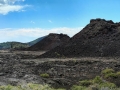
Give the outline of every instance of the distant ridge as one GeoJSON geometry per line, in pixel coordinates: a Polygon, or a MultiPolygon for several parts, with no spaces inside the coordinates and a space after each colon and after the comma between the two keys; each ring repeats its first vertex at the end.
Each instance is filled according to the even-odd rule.
{"type": "Polygon", "coordinates": [[[26,43],[24,43],[12,41],[13,42],[6,42],[0,43],[0,50],[9,49],[21,49],[29,47],[30,46],[26,43]]]}
{"type": "Polygon", "coordinates": [[[5,49],[15,49],[24,50],[24,49],[29,47],[35,44],[40,41],[47,36],[42,36],[44,37],[41,37],[35,40],[31,41],[27,43],[15,42],[17,41],[6,42],[0,43],[0,50],[5,49]]]}
{"type": "Polygon", "coordinates": [[[120,23],[115,23],[111,20],[107,20],[98,18],[99,19],[94,19],[90,20],[90,23],[78,33],[71,38],[67,44],[57,47],[50,51],[49,51],[39,57],[59,57],[63,56],[68,57],[99,57],[109,57],[120,56],[120,23]],[[56,53],[58,54],[60,55],[56,55],[56,53]]]}
{"type": "Polygon", "coordinates": [[[43,36],[43,37],[38,38],[34,40],[27,43],[30,47],[31,46],[35,44],[45,38],[47,36],[43,36]]]}
{"type": "Polygon", "coordinates": [[[61,34],[51,33],[48,35],[40,41],[28,48],[27,50],[35,51],[42,50],[46,50],[44,51],[49,50],[50,50],[56,47],[64,44],[68,42],[70,38],[70,37],[64,34],[61,34]]]}

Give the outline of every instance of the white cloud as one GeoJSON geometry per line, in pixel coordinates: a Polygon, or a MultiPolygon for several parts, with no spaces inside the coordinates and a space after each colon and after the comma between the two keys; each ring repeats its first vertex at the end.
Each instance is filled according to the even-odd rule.
{"type": "Polygon", "coordinates": [[[10,12],[21,11],[23,11],[25,7],[28,7],[30,5],[17,5],[14,3],[22,1],[23,2],[26,0],[0,0],[0,14],[6,15],[7,14],[10,12]]]}
{"type": "Polygon", "coordinates": [[[20,1],[24,2],[26,0],[0,0],[0,3],[3,4],[14,4],[16,2],[22,2],[20,1]]]}
{"type": "Polygon", "coordinates": [[[71,37],[77,33],[82,29],[82,27],[74,28],[61,27],[61,28],[46,29],[38,28],[29,28],[15,29],[9,29],[11,28],[4,29],[0,29],[0,42],[13,41],[28,42],[40,37],[47,35],[50,33],[56,33],[60,34],[61,33],[69,35],[71,37]]]}
{"type": "Polygon", "coordinates": [[[0,8],[0,14],[6,15],[7,14],[10,12],[19,11],[28,6],[13,5],[1,5],[0,8]]]}

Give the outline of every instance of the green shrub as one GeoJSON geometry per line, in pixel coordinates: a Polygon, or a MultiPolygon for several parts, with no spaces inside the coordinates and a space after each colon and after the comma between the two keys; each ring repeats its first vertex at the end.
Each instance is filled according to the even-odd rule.
{"type": "Polygon", "coordinates": [[[93,84],[94,83],[90,80],[82,80],[84,81],[80,81],[80,85],[83,86],[87,86],[88,88],[88,86],[93,84]]]}
{"type": "Polygon", "coordinates": [[[120,77],[120,72],[118,72],[116,73],[117,77],[120,77]]]}
{"type": "Polygon", "coordinates": [[[66,90],[64,89],[56,89],[52,88],[48,85],[34,84],[30,83],[28,84],[16,86],[7,85],[5,86],[0,86],[0,90],[66,90]]]}
{"type": "Polygon", "coordinates": [[[39,75],[44,78],[49,78],[49,74],[45,73],[39,75]]]}
{"type": "Polygon", "coordinates": [[[103,81],[100,76],[96,76],[93,80],[93,82],[99,84],[103,83],[103,81]]]}
{"type": "Polygon", "coordinates": [[[79,86],[75,85],[73,86],[72,86],[70,90],[86,90],[86,87],[82,86],[79,86]]]}
{"type": "Polygon", "coordinates": [[[109,78],[113,79],[118,78],[120,77],[120,72],[119,72],[114,73],[116,72],[112,69],[106,69],[102,71],[102,73],[103,77],[108,79],[109,78]]]}
{"type": "Polygon", "coordinates": [[[98,85],[99,86],[98,84],[92,84],[94,85],[90,85],[87,90],[98,90],[99,89],[98,85]]]}
{"type": "Polygon", "coordinates": [[[102,71],[103,76],[104,75],[116,72],[112,69],[108,69],[108,68],[102,71]]]}
{"type": "Polygon", "coordinates": [[[112,88],[116,88],[116,85],[114,83],[106,82],[105,83],[101,83],[99,86],[100,88],[105,87],[112,88]]]}
{"type": "Polygon", "coordinates": [[[115,79],[113,78],[118,78],[117,74],[115,73],[111,73],[107,74],[103,77],[108,78],[110,78],[115,79]]]}

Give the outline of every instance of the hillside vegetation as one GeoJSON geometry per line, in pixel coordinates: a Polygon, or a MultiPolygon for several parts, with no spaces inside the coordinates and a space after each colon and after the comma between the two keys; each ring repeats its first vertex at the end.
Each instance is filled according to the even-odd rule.
{"type": "Polygon", "coordinates": [[[0,49],[18,49],[27,48],[29,45],[25,43],[15,42],[3,42],[5,43],[0,43],[0,49]]]}

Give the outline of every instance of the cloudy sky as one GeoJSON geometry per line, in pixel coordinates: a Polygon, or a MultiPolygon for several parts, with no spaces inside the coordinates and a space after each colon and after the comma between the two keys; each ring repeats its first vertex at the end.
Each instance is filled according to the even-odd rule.
{"type": "Polygon", "coordinates": [[[89,23],[90,19],[101,18],[107,19],[108,20],[112,20],[115,22],[120,22],[120,11],[119,13],[120,7],[120,0],[0,0],[0,42],[13,41],[28,42],[40,37],[44,36],[50,33],[63,33],[67,34],[72,37],[72,36],[78,32],[85,26],[89,23]]]}

